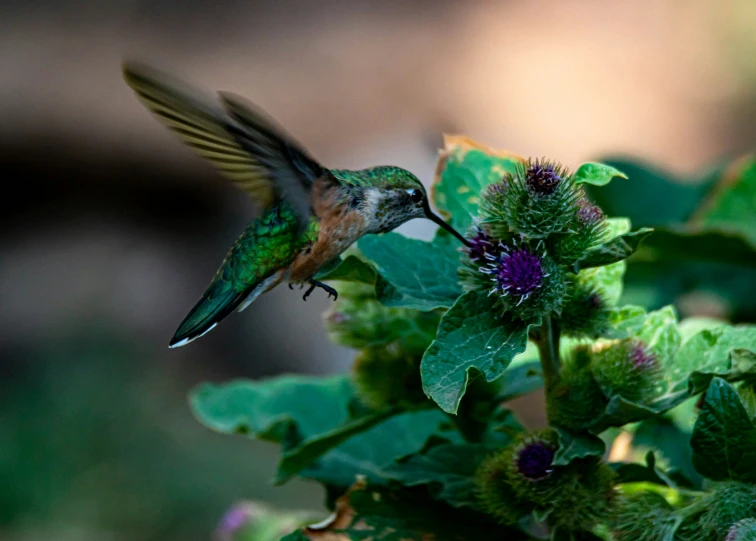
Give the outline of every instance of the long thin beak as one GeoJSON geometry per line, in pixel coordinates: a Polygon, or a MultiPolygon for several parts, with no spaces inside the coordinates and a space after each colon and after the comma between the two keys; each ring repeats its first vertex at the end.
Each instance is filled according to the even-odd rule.
{"type": "Polygon", "coordinates": [[[466,246],[470,247],[471,243],[463,236],[458,232],[450,225],[444,221],[441,217],[435,214],[428,208],[425,209],[426,216],[428,219],[434,222],[457,238],[466,246]]]}

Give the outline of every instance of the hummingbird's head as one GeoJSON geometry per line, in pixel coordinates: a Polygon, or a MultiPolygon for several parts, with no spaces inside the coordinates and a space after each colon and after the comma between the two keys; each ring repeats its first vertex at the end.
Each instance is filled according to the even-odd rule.
{"type": "Polygon", "coordinates": [[[431,211],[428,196],[424,187],[417,177],[407,170],[398,167],[388,166],[379,166],[368,170],[374,180],[363,189],[365,214],[369,221],[368,232],[373,233],[385,233],[414,218],[426,218],[434,222],[455,236],[467,245],[468,241],[441,218],[431,211]]]}

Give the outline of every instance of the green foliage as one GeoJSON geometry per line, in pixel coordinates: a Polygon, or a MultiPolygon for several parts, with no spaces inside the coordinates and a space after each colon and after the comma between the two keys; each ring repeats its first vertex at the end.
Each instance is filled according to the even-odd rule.
{"type": "Polygon", "coordinates": [[[471,379],[481,373],[488,382],[497,379],[504,371],[515,356],[525,350],[527,340],[528,326],[518,321],[501,321],[494,306],[495,299],[478,292],[472,291],[461,296],[450,310],[442,318],[436,338],[424,355],[420,368],[425,392],[446,412],[455,413],[471,379]]]}
{"type": "Polygon", "coordinates": [[[674,508],[658,493],[647,491],[639,491],[623,497],[620,501],[618,513],[612,520],[611,526],[612,534],[617,541],[656,541],[665,539],[674,531],[675,523],[674,508]]]}
{"type": "Polygon", "coordinates": [[[712,493],[709,499],[707,508],[701,518],[702,529],[719,539],[723,538],[734,524],[742,520],[756,517],[756,486],[749,484],[734,482],[727,482],[717,487],[712,493]]]}
{"type": "Polygon", "coordinates": [[[719,481],[729,479],[752,483],[756,483],[756,429],[738,395],[731,385],[719,378],[714,378],[707,390],[705,400],[697,418],[690,443],[693,450],[693,462],[698,472],[710,479],[719,481]]]}
{"type": "Polygon", "coordinates": [[[317,276],[339,282],[340,297],[325,318],[332,341],[356,349],[352,377],[315,378],[286,376],[265,381],[200,386],[191,401],[200,422],[220,432],[244,434],[280,444],[283,455],[275,481],[283,482],[295,475],[325,484],[336,508],[333,520],[294,532],[285,539],[315,539],[326,533],[336,539],[534,539],[549,534],[553,540],[714,541],[728,535],[745,536],[756,510],[756,328],[708,319],[678,320],[678,310],[671,305],[647,307],[620,303],[630,294],[622,282],[640,260],[684,272],[690,260],[756,268],[750,195],[756,190],[756,165],[744,162],[728,172],[728,182],[719,182],[719,172],[699,187],[665,184],[664,175],[633,165],[586,163],[573,173],[553,163],[497,152],[464,138],[451,137],[440,159],[432,194],[435,205],[468,239],[464,246],[444,231],[428,243],[393,233],[360,239],[358,248],[317,276]],[[636,225],[664,227],[656,237],[647,226],[632,232],[629,218],[605,217],[615,208],[634,209],[605,195],[620,193],[639,204],[657,205],[654,196],[637,199],[638,188],[657,186],[680,199],[656,214],[631,213],[636,225]],[[505,403],[544,385],[549,427],[538,431],[524,430],[505,403]],[[685,228],[670,224],[687,220],[685,228]]]}
{"type": "Polygon", "coordinates": [[[619,177],[625,179],[629,178],[621,170],[609,165],[600,163],[585,163],[579,167],[575,173],[575,184],[589,184],[597,186],[606,186],[614,177],[619,177]]]}
{"type": "Polygon", "coordinates": [[[359,248],[366,257],[375,264],[381,280],[375,285],[379,301],[386,306],[430,310],[452,306],[462,291],[458,277],[458,245],[457,241],[438,234],[431,243],[410,238],[394,233],[390,233],[381,237],[367,236],[359,241],[359,248]]]}
{"type": "Polygon", "coordinates": [[[603,187],[587,187],[591,197],[610,215],[629,216],[636,225],[654,227],[656,233],[645,241],[627,271],[625,301],[642,303],[654,308],[673,303],[677,304],[690,294],[703,294],[717,300],[728,315],[736,321],[756,321],[756,299],[749,293],[756,276],[756,245],[754,241],[753,210],[756,191],[756,162],[752,155],[729,163],[718,164],[703,174],[683,179],[648,165],[611,159],[607,162],[628,174],[630,182],[615,182],[603,187]]]}

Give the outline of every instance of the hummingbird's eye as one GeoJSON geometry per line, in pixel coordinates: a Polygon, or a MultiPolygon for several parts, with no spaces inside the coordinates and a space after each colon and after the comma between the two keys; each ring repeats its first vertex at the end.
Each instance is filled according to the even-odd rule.
{"type": "Polygon", "coordinates": [[[423,194],[420,190],[416,189],[408,189],[407,192],[412,202],[417,203],[421,202],[423,199],[423,194]]]}

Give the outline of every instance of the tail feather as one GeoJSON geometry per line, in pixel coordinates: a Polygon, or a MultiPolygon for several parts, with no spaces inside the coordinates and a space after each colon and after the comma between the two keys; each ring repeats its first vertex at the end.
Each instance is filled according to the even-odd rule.
{"type": "Polygon", "coordinates": [[[228,315],[248,296],[249,290],[238,291],[229,284],[221,279],[216,279],[211,284],[180,325],[170,342],[169,347],[176,348],[185,345],[202,336],[211,330],[223,319],[228,315]]]}

